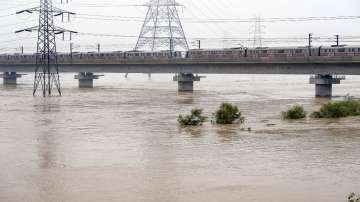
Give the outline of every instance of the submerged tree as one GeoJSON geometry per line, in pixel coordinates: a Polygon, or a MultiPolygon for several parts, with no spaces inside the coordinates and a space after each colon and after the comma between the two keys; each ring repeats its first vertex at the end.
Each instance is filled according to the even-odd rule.
{"type": "Polygon", "coordinates": [[[238,107],[230,103],[224,103],[219,107],[221,108],[217,111],[215,116],[217,125],[218,124],[233,124],[237,122],[239,123],[243,123],[244,121],[244,117],[241,116],[241,112],[238,107]]]}
{"type": "Polygon", "coordinates": [[[290,108],[285,112],[282,112],[282,117],[285,119],[290,119],[294,120],[297,119],[301,119],[305,118],[307,113],[306,112],[302,106],[294,106],[290,108]]]}
{"type": "Polygon", "coordinates": [[[348,197],[348,202],[360,202],[360,195],[359,194],[351,193],[350,193],[348,197]]]}
{"type": "Polygon", "coordinates": [[[360,114],[360,101],[354,100],[349,100],[345,101],[342,101],[332,102],[325,104],[321,107],[319,111],[317,111],[312,114],[312,117],[317,118],[339,118],[351,116],[359,116],[360,114]]]}
{"type": "Polygon", "coordinates": [[[207,119],[207,117],[203,116],[202,117],[203,110],[201,109],[193,109],[192,111],[191,109],[191,114],[185,116],[179,115],[178,120],[179,124],[181,124],[183,126],[195,126],[202,125],[207,119]]]}

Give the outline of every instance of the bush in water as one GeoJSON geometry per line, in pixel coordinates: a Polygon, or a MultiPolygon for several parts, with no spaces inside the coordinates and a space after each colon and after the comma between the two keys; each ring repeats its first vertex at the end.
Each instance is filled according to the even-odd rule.
{"type": "Polygon", "coordinates": [[[331,102],[323,105],[320,110],[313,113],[311,117],[318,118],[339,118],[351,116],[359,116],[360,114],[360,101],[354,100],[349,100],[347,101],[343,101],[331,102]]]}
{"type": "Polygon", "coordinates": [[[201,109],[193,109],[190,115],[186,115],[186,116],[179,115],[178,120],[179,124],[181,124],[183,126],[195,126],[202,125],[207,119],[207,117],[203,116],[202,115],[203,110],[201,109]]]}
{"type": "Polygon", "coordinates": [[[298,119],[302,119],[306,117],[306,113],[307,114],[302,106],[294,106],[290,108],[285,112],[282,112],[282,117],[285,119],[294,119],[292,120],[298,119]]]}
{"type": "Polygon", "coordinates": [[[241,116],[241,112],[238,107],[230,103],[223,103],[220,107],[218,111],[217,110],[215,118],[217,124],[233,124],[237,122],[242,123],[244,122],[244,117],[241,116]]]}

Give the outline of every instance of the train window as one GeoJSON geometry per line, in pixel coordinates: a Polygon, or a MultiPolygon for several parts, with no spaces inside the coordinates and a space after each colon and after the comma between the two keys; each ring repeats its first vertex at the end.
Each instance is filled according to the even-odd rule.
{"type": "Polygon", "coordinates": [[[345,52],[345,48],[341,48],[337,50],[339,51],[337,52],[345,52]]]}
{"type": "Polygon", "coordinates": [[[358,52],[360,52],[360,48],[358,48],[358,52]]]}
{"type": "Polygon", "coordinates": [[[355,49],[352,49],[352,52],[355,52],[355,49]]]}
{"type": "Polygon", "coordinates": [[[280,54],[285,53],[285,50],[279,50],[276,52],[280,54]]]}
{"type": "Polygon", "coordinates": [[[262,52],[261,50],[262,54],[267,54],[267,50],[262,50],[262,52]]]}

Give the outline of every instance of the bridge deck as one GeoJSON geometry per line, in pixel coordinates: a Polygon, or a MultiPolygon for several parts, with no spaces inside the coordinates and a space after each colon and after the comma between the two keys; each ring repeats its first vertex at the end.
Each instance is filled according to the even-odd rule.
{"type": "MultiPolygon", "coordinates": [[[[60,72],[83,72],[106,73],[187,73],[210,74],[326,74],[349,75],[360,75],[360,57],[309,57],[307,58],[279,58],[275,59],[265,58],[249,58],[238,60],[201,59],[192,59],[146,60],[91,60],[81,61],[77,60],[59,63],[60,72]]],[[[0,72],[32,72],[35,67],[35,62],[32,63],[20,61],[0,61],[0,72]]]]}

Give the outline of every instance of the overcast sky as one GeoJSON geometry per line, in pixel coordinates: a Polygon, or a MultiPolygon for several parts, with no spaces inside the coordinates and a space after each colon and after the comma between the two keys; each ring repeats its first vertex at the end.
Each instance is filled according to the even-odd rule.
{"type": "MultiPolygon", "coordinates": [[[[189,44],[193,46],[195,38],[232,38],[251,38],[252,27],[254,23],[247,22],[235,23],[190,23],[188,19],[246,19],[258,16],[265,18],[282,17],[310,17],[359,16],[360,0],[354,0],[265,0],[177,0],[185,7],[179,8],[179,14],[183,20],[184,31],[189,40],[189,44]]],[[[94,33],[112,35],[138,36],[142,24],[141,20],[145,17],[147,8],[143,6],[134,6],[146,4],[147,0],[105,0],[101,1],[89,0],[71,0],[69,5],[59,5],[60,0],[56,0],[55,5],[60,8],[67,9],[80,14],[69,23],[62,23],[60,19],[56,20],[56,25],[85,33],[94,33]],[[93,17],[84,18],[81,14],[132,17],[137,17],[130,21],[116,17],[117,21],[107,17],[108,20],[100,20],[93,17]]],[[[35,52],[36,33],[13,34],[14,30],[35,26],[37,22],[37,15],[26,14],[18,16],[6,16],[20,10],[33,7],[39,5],[39,0],[0,0],[1,5],[0,12],[0,53],[18,51],[18,47],[24,46],[26,52],[35,52]]],[[[263,38],[282,37],[306,37],[308,33],[314,33],[314,37],[330,37],[336,34],[344,36],[360,36],[360,19],[356,20],[320,21],[294,22],[283,22],[263,23],[263,38]]],[[[90,36],[77,35],[73,40],[77,51],[96,51],[95,43],[100,43],[103,50],[129,50],[133,48],[136,42],[136,37],[124,38],[120,37],[90,36]]],[[[242,45],[251,46],[247,42],[239,41],[203,40],[203,47],[229,47],[242,45]]],[[[263,45],[268,46],[306,45],[305,42],[290,43],[268,42],[263,45]]],[[[70,41],[63,41],[58,38],[58,51],[68,51],[70,41]]],[[[320,45],[328,45],[332,43],[325,44],[316,42],[320,45]]]]}

